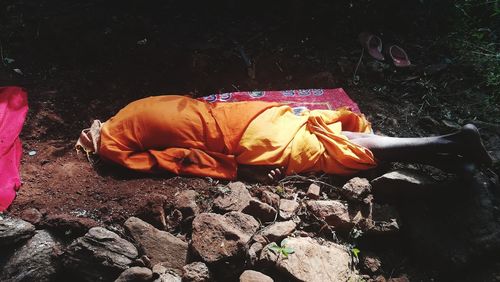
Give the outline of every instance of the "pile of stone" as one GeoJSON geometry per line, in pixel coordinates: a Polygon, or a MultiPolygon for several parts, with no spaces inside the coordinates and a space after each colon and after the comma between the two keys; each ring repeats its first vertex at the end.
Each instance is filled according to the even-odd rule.
{"type": "Polygon", "coordinates": [[[353,251],[353,245],[342,244],[342,240],[333,241],[322,238],[321,233],[326,230],[339,235],[357,232],[379,236],[397,233],[401,224],[398,212],[392,205],[374,202],[374,195],[390,196],[387,191],[395,188],[410,192],[416,189],[425,189],[434,183],[405,172],[398,172],[385,175],[371,181],[363,178],[352,178],[332,196],[316,184],[311,184],[305,192],[279,186],[259,190],[251,189],[241,182],[229,183],[214,200],[210,210],[202,211],[197,202],[200,198],[196,191],[189,190],[179,193],[173,201],[173,210],[168,210],[161,204],[150,206],[155,212],[149,223],[139,217],[130,217],[120,226],[102,226],[93,220],[65,215],[42,215],[35,209],[23,212],[22,219],[4,215],[0,217],[0,281],[110,281],[247,281],[356,281],[363,279],[370,281],[385,281],[381,259],[376,254],[364,253],[360,256],[353,251]],[[170,232],[180,225],[189,226],[179,233],[170,232]],[[311,221],[321,227],[317,230],[311,229],[311,221]]]}

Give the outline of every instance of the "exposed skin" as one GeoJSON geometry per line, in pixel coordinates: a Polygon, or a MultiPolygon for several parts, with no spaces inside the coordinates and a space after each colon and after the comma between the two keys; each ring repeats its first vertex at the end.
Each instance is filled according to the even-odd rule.
{"type": "MultiPolygon", "coordinates": [[[[476,127],[471,124],[467,124],[458,131],[450,134],[432,137],[404,138],[382,136],[371,134],[352,132],[343,132],[344,135],[352,142],[368,149],[372,151],[376,159],[380,162],[396,162],[419,163],[431,165],[449,171],[462,171],[473,170],[476,165],[480,165],[491,166],[492,160],[482,143],[479,133],[476,127]]],[[[284,178],[284,167],[259,166],[248,166],[240,165],[238,175],[244,178],[262,182],[274,182],[284,178]]]]}

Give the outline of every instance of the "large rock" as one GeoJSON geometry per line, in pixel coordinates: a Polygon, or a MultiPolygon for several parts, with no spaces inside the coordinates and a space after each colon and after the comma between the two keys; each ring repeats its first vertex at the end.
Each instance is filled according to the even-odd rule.
{"type": "Polygon", "coordinates": [[[175,196],[176,201],[175,199],[174,207],[182,212],[184,218],[195,215],[199,213],[199,209],[196,200],[198,196],[197,192],[193,190],[186,190],[181,192],[175,196]]]}
{"type": "Polygon", "coordinates": [[[245,185],[241,182],[229,183],[228,188],[230,189],[228,193],[218,197],[214,201],[214,208],[215,208],[223,212],[237,211],[241,211],[248,206],[252,198],[250,194],[245,185]]]}
{"type": "Polygon", "coordinates": [[[271,206],[255,198],[253,198],[249,201],[249,205],[242,210],[242,212],[251,215],[256,218],[260,220],[262,222],[270,222],[275,220],[277,215],[277,211],[271,206]]]}
{"type": "Polygon", "coordinates": [[[371,185],[370,183],[367,179],[363,178],[355,177],[351,179],[342,187],[341,192],[343,196],[350,200],[358,201],[362,201],[365,196],[371,192],[371,185]]]}
{"type": "Polygon", "coordinates": [[[138,255],[136,247],[131,243],[121,238],[113,232],[101,227],[93,227],[82,237],[78,238],[67,248],[63,258],[63,262],[66,267],[73,270],[74,272],[82,274],[82,278],[86,281],[106,281],[116,279],[120,273],[129,267],[138,255]]]}
{"type": "Polygon", "coordinates": [[[434,187],[435,189],[436,181],[428,175],[416,170],[402,169],[403,170],[398,170],[387,173],[371,181],[372,186],[372,190],[376,197],[382,201],[397,202],[402,198],[413,199],[417,197],[421,197],[427,195],[434,187]]]}
{"type": "Polygon", "coordinates": [[[153,272],[149,268],[143,267],[139,267],[135,266],[137,267],[132,267],[128,269],[121,273],[119,277],[114,281],[116,282],[147,282],[152,280],[153,276],[153,272]]]}
{"type": "Polygon", "coordinates": [[[243,256],[247,245],[251,238],[258,228],[259,224],[252,216],[237,212],[231,212],[224,215],[209,213],[203,213],[198,215],[193,221],[192,244],[193,248],[202,258],[206,262],[210,263],[234,257],[243,256]]]}
{"type": "Polygon", "coordinates": [[[261,262],[270,267],[274,268],[295,281],[322,282],[350,281],[350,278],[355,276],[350,267],[351,257],[349,253],[343,246],[332,243],[326,243],[322,246],[314,240],[308,237],[301,237],[297,238],[291,238],[286,241],[286,247],[290,248],[294,250],[294,254],[289,254],[287,258],[277,254],[267,247],[265,247],[261,254],[261,262]]]}
{"type": "Polygon", "coordinates": [[[460,179],[438,189],[430,198],[420,201],[410,200],[401,205],[401,216],[404,220],[405,230],[409,237],[407,241],[411,243],[409,247],[421,260],[434,265],[437,269],[450,271],[450,274],[467,267],[484,264],[484,258],[497,257],[500,252],[500,218],[499,214],[500,206],[500,188],[496,179],[482,172],[477,172],[469,179],[460,179]]]}
{"type": "Polygon", "coordinates": [[[291,219],[296,213],[301,205],[297,202],[298,201],[286,199],[282,199],[280,200],[279,209],[279,214],[281,219],[287,220],[291,219]]]}
{"type": "Polygon", "coordinates": [[[182,267],[186,264],[187,256],[188,244],[180,239],[165,231],[161,231],[149,224],[136,217],[131,217],[126,221],[124,225],[140,249],[151,261],[153,265],[162,262],[166,267],[174,269],[180,274],[182,273],[182,267]]]}
{"type": "Polygon", "coordinates": [[[245,270],[241,275],[239,278],[239,281],[242,282],[273,282],[274,280],[270,277],[260,272],[252,270],[245,270]]]}
{"type": "Polygon", "coordinates": [[[35,234],[35,227],[31,224],[25,221],[20,219],[7,216],[0,215],[0,247],[5,246],[11,246],[21,241],[23,241],[31,237],[35,234]]]}
{"type": "Polygon", "coordinates": [[[271,225],[262,230],[261,235],[268,239],[269,242],[277,242],[291,234],[294,231],[296,227],[296,223],[295,223],[291,220],[283,222],[278,222],[271,225]]]}
{"type": "Polygon", "coordinates": [[[61,245],[50,233],[44,230],[39,231],[21,247],[10,257],[4,266],[0,276],[0,281],[10,282],[21,281],[38,281],[42,282],[47,281],[52,281],[59,269],[59,264],[57,259],[57,255],[60,251],[61,245]]]}
{"type": "Polygon", "coordinates": [[[182,281],[187,282],[207,282],[212,281],[212,279],[210,271],[207,266],[207,265],[201,262],[194,262],[192,263],[184,266],[183,269],[182,281]]]}
{"type": "Polygon", "coordinates": [[[311,200],[306,202],[307,207],[310,212],[316,217],[322,220],[332,227],[341,229],[351,227],[352,225],[349,214],[348,207],[340,201],[334,200],[311,200]]]}

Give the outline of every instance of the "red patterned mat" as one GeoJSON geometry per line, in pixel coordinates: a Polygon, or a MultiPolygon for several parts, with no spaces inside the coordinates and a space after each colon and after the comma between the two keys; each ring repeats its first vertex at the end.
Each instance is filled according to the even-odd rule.
{"type": "Polygon", "coordinates": [[[325,109],[334,110],[341,107],[348,107],[352,112],[360,113],[358,106],[347,94],[342,88],[337,88],[335,89],[314,89],[294,90],[272,91],[261,91],[235,92],[219,94],[214,94],[200,98],[208,102],[233,102],[258,100],[262,101],[277,102],[290,105],[296,114],[297,114],[306,109],[325,109]]]}

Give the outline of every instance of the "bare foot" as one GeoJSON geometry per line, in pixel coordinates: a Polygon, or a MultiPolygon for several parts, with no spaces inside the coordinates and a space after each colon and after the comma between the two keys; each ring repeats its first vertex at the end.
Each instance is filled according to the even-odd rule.
{"type": "Polygon", "coordinates": [[[462,140],[464,147],[463,146],[464,153],[464,157],[468,158],[478,164],[483,164],[487,166],[491,166],[492,162],[492,158],[491,157],[486,150],[483,144],[479,133],[477,127],[472,124],[467,124],[461,128],[461,132],[462,140]]]}
{"type": "Polygon", "coordinates": [[[285,171],[284,167],[262,166],[258,166],[240,165],[238,169],[238,173],[239,177],[252,181],[268,184],[275,183],[280,180],[285,176],[285,171]]]}
{"type": "Polygon", "coordinates": [[[270,169],[272,170],[267,175],[271,182],[274,183],[284,178],[285,174],[284,167],[281,167],[279,168],[270,169]]]}

